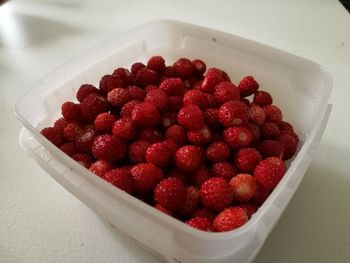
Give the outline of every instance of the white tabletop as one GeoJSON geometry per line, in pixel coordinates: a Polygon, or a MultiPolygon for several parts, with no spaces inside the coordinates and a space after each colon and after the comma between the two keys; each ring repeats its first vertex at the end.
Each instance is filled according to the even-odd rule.
{"type": "Polygon", "coordinates": [[[147,21],[158,18],[169,18],[206,26],[246,37],[316,61],[325,66],[334,77],[334,87],[330,98],[333,108],[329,123],[317,152],[297,192],[257,257],[255,263],[270,262],[349,262],[350,258],[350,139],[349,103],[350,95],[350,16],[337,0],[289,1],[285,0],[251,1],[160,1],[150,0],[146,1],[38,0],[9,1],[0,7],[0,262],[159,262],[156,258],[114,229],[57,183],[23,152],[18,143],[18,135],[21,127],[12,110],[12,105],[17,95],[29,89],[33,82],[74,56],[115,34],[147,21]]]}

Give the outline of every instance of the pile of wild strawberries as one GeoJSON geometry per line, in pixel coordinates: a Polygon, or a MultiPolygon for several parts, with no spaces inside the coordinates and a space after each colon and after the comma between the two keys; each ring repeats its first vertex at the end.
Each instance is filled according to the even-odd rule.
{"type": "Polygon", "coordinates": [[[57,120],[52,127],[44,128],[41,132],[44,136],[68,155],[101,178],[161,211],[183,221],[188,225],[201,230],[219,232],[232,230],[244,224],[265,200],[280,181],[286,171],[285,160],[292,158],[296,151],[299,140],[291,124],[282,120],[282,111],[273,102],[271,95],[265,91],[259,90],[259,85],[252,76],[246,76],[236,85],[232,83],[227,73],[217,68],[206,69],[206,64],[200,59],[191,60],[181,57],[171,66],[166,66],[165,61],[161,56],[153,56],[145,64],[138,62],[133,64],[130,71],[124,68],[118,68],[110,75],[106,75],[101,78],[98,88],[90,84],[82,84],[76,95],[78,103],[68,101],[63,103],[61,109],[63,117],[57,120]]]}

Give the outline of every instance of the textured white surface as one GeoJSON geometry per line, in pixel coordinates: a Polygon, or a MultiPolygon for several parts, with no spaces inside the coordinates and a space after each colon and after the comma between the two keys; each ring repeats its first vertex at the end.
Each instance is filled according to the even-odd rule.
{"type": "Polygon", "coordinates": [[[304,179],[286,211],[254,262],[347,262],[350,258],[350,228],[348,221],[350,214],[350,165],[349,161],[350,151],[350,123],[347,116],[350,112],[348,102],[350,95],[349,82],[350,54],[350,16],[338,1],[244,1],[223,1],[219,4],[213,2],[167,1],[134,1],[119,2],[113,1],[86,1],[74,0],[26,1],[11,1],[0,7],[0,246],[0,262],[157,262],[157,259],[118,232],[65,190],[28,158],[18,145],[18,134],[21,126],[12,112],[12,104],[17,95],[29,89],[33,82],[70,58],[115,34],[148,20],[159,18],[177,19],[210,27],[229,32],[262,42],[305,57],[320,63],[329,69],[334,78],[334,86],[330,101],[334,105],[327,129],[314,159],[304,179]]]}

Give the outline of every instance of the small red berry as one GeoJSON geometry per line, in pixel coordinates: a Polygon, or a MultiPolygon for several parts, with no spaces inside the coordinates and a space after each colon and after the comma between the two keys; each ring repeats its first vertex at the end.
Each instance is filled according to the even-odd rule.
{"type": "Polygon", "coordinates": [[[201,217],[195,217],[185,222],[185,223],[190,226],[199,230],[210,232],[215,232],[215,230],[212,224],[207,218],[201,217]]]}
{"type": "Polygon", "coordinates": [[[211,223],[214,220],[215,216],[215,214],[210,210],[206,208],[202,208],[195,210],[193,213],[193,217],[198,217],[205,218],[209,220],[211,223]]]}
{"type": "Polygon", "coordinates": [[[162,143],[156,143],[151,145],[150,145],[146,151],[145,156],[146,160],[148,163],[152,163],[157,166],[163,168],[161,167],[165,167],[168,163],[170,159],[170,153],[168,148],[166,144],[162,143]]]}
{"type": "Polygon", "coordinates": [[[282,121],[283,116],[281,111],[277,106],[271,105],[266,105],[268,106],[264,106],[263,109],[265,111],[266,117],[267,120],[275,123],[278,124],[282,121]]]}
{"type": "Polygon", "coordinates": [[[179,210],[183,203],[185,196],[186,191],[183,182],[179,179],[175,177],[171,177],[162,180],[158,183],[154,190],[154,199],[155,201],[163,206],[170,211],[175,211],[179,210]]]}
{"type": "Polygon", "coordinates": [[[196,105],[200,107],[202,109],[206,108],[208,105],[208,99],[204,93],[199,90],[190,90],[186,92],[183,98],[183,104],[184,106],[192,104],[192,105],[196,105]]]}
{"type": "Polygon", "coordinates": [[[244,127],[240,126],[234,126],[224,130],[223,135],[225,141],[231,148],[236,149],[242,148],[250,145],[253,139],[253,135],[251,131],[248,129],[244,127]]]}
{"type": "Polygon", "coordinates": [[[186,58],[179,58],[173,65],[173,69],[175,73],[175,75],[181,78],[188,78],[193,76],[195,71],[195,70],[194,66],[190,60],[186,58]]]}
{"type": "Polygon", "coordinates": [[[160,118],[159,112],[157,108],[152,104],[145,102],[141,102],[143,103],[136,104],[133,109],[132,112],[131,118],[133,122],[137,125],[141,127],[151,127],[155,126],[158,122],[160,118]]]}
{"type": "Polygon", "coordinates": [[[257,183],[255,177],[254,177],[249,174],[238,174],[230,180],[230,184],[233,190],[234,194],[234,199],[238,201],[239,202],[245,202],[249,201],[252,197],[254,197],[256,193],[257,183]]]}
{"type": "Polygon", "coordinates": [[[220,123],[218,117],[219,109],[211,108],[204,110],[205,121],[211,128],[215,129],[219,128],[221,124],[220,123]]]}
{"type": "Polygon", "coordinates": [[[53,127],[54,129],[59,130],[63,132],[63,131],[65,127],[68,123],[62,116],[61,118],[57,119],[54,123],[53,127]]]}
{"type": "Polygon", "coordinates": [[[130,100],[140,100],[140,101],[144,100],[144,99],[146,95],[146,91],[137,86],[128,86],[126,89],[128,92],[130,96],[130,100]]]}
{"type": "Polygon", "coordinates": [[[43,129],[42,129],[40,133],[45,137],[51,142],[55,145],[59,147],[64,141],[64,139],[62,131],[58,129],[56,129],[52,127],[48,127],[43,129]]]}
{"type": "Polygon", "coordinates": [[[118,138],[114,136],[108,135],[102,135],[97,137],[94,141],[92,145],[92,153],[96,159],[101,159],[106,160],[112,162],[116,162],[121,160],[126,156],[127,150],[126,145],[118,138]]]}
{"type": "Polygon", "coordinates": [[[273,190],[275,188],[282,178],[286,171],[286,166],[283,160],[277,157],[268,157],[262,161],[258,164],[254,171],[254,176],[256,179],[258,184],[262,186],[264,188],[269,190],[273,190]]]}
{"type": "Polygon", "coordinates": [[[89,154],[82,153],[79,153],[72,155],[72,159],[73,159],[81,165],[88,169],[94,161],[93,157],[89,154]]]}
{"type": "Polygon", "coordinates": [[[100,114],[95,118],[94,125],[95,130],[101,133],[110,133],[113,125],[116,120],[116,117],[113,115],[109,113],[105,112],[100,114]]]}
{"type": "Polygon", "coordinates": [[[224,73],[225,74],[222,70],[215,68],[210,68],[205,75],[200,87],[200,90],[207,93],[213,94],[215,90],[215,86],[220,83],[226,81],[224,73]]]}
{"type": "Polygon", "coordinates": [[[118,76],[108,75],[104,75],[101,79],[99,84],[99,88],[100,90],[103,94],[107,94],[110,91],[116,88],[120,88],[124,87],[124,83],[122,79],[118,76]]]}
{"type": "Polygon", "coordinates": [[[219,141],[218,142],[214,142],[208,146],[207,150],[206,151],[206,156],[210,162],[215,163],[225,161],[229,158],[230,154],[230,150],[228,145],[226,143],[219,141]]]}
{"type": "Polygon", "coordinates": [[[79,102],[81,102],[90,94],[100,95],[100,91],[94,86],[90,84],[82,84],[77,92],[76,97],[79,102]]]}
{"type": "Polygon", "coordinates": [[[91,153],[91,148],[94,141],[96,137],[96,135],[95,131],[92,127],[88,126],[86,127],[84,127],[81,134],[75,138],[75,145],[78,151],[81,152],[91,153]]]}
{"type": "Polygon", "coordinates": [[[220,177],[226,180],[226,181],[230,181],[232,177],[234,177],[237,173],[236,169],[233,164],[232,164],[228,162],[217,162],[212,166],[211,171],[213,177],[220,177]]]}
{"type": "Polygon", "coordinates": [[[188,172],[192,172],[196,170],[200,167],[202,161],[201,159],[201,155],[200,148],[196,146],[187,145],[178,149],[176,153],[175,158],[176,165],[178,168],[188,172]]]}
{"type": "Polygon", "coordinates": [[[187,186],[185,189],[184,199],[179,211],[182,215],[187,215],[193,212],[196,208],[197,207],[200,200],[199,195],[199,190],[197,187],[193,186],[187,186]]]}
{"type": "Polygon", "coordinates": [[[246,97],[251,95],[255,93],[258,89],[259,88],[259,84],[256,81],[252,76],[245,76],[240,82],[238,86],[240,92],[240,96],[242,97],[246,97]]]}
{"type": "Polygon", "coordinates": [[[130,194],[132,194],[132,193],[134,189],[134,185],[133,180],[129,172],[128,172],[124,169],[118,168],[110,171],[104,174],[102,178],[113,185],[126,192],[130,194]]]}
{"type": "Polygon", "coordinates": [[[158,142],[162,141],[163,139],[162,135],[157,129],[153,128],[146,128],[139,131],[137,138],[140,140],[146,141],[152,144],[158,142]]]}
{"type": "Polygon", "coordinates": [[[259,142],[257,148],[261,154],[263,158],[272,157],[270,156],[280,157],[280,159],[283,155],[283,148],[277,141],[271,140],[264,140],[259,142]]]}
{"type": "Polygon", "coordinates": [[[135,62],[137,63],[132,64],[131,68],[131,72],[135,77],[136,75],[140,69],[144,68],[147,66],[145,65],[144,64],[140,62],[135,62]]]}
{"type": "Polygon", "coordinates": [[[148,85],[152,85],[157,84],[158,80],[158,75],[156,71],[143,67],[145,68],[141,68],[136,74],[136,83],[142,87],[144,87],[148,85]]]}
{"type": "Polygon", "coordinates": [[[228,81],[227,81],[217,84],[215,87],[214,95],[216,100],[219,104],[222,104],[229,101],[234,100],[239,100],[240,96],[239,89],[232,83],[228,81]]]}
{"type": "Polygon", "coordinates": [[[132,85],[133,83],[133,77],[131,73],[128,69],[120,67],[114,70],[112,75],[115,76],[119,77],[123,82],[125,86],[132,85]]]}
{"type": "Polygon", "coordinates": [[[179,111],[180,108],[183,107],[183,97],[181,96],[169,96],[168,99],[168,109],[172,111],[179,111]]]}
{"type": "Polygon", "coordinates": [[[230,205],[233,200],[233,192],[232,188],[228,182],[224,179],[220,177],[212,177],[203,183],[200,188],[200,199],[204,206],[214,211],[220,211],[226,207],[230,206],[230,205]]]}
{"type": "Polygon", "coordinates": [[[148,92],[144,100],[144,102],[146,102],[152,104],[157,107],[160,112],[164,111],[167,109],[168,105],[168,97],[166,93],[163,90],[159,89],[155,89],[148,92]]]}
{"type": "Polygon", "coordinates": [[[167,129],[165,133],[165,137],[166,139],[170,139],[177,143],[180,146],[184,145],[186,143],[187,139],[187,137],[185,129],[179,125],[172,125],[167,129]]]}
{"type": "Polygon", "coordinates": [[[248,221],[248,217],[244,209],[240,207],[229,207],[218,214],[214,220],[213,223],[214,228],[219,232],[231,231],[243,225],[248,221]]]}
{"type": "Polygon", "coordinates": [[[254,148],[241,148],[236,154],[235,159],[235,163],[238,169],[243,172],[248,173],[252,173],[254,170],[256,166],[262,159],[262,157],[258,150],[254,148]]]}
{"type": "Polygon", "coordinates": [[[212,131],[208,126],[204,125],[201,129],[194,131],[188,131],[187,134],[188,141],[194,145],[206,145],[212,142],[214,135],[212,131]]]}
{"type": "Polygon", "coordinates": [[[157,72],[160,73],[164,71],[166,66],[164,58],[161,56],[152,56],[147,62],[147,68],[148,68],[157,72]]]}
{"type": "Polygon", "coordinates": [[[66,154],[70,156],[72,156],[77,153],[78,153],[78,150],[77,150],[74,142],[67,142],[69,143],[65,143],[60,146],[61,151],[62,151],[66,154]]]}
{"type": "Polygon", "coordinates": [[[250,120],[254,123],[260,126],[261,125],[265,122],[266,118],[266,116],[265,112],[262,107],[258,106],[260,105],[252,104],[248,109],[248,114],[249,120],[250,120]]]}
{"type": "Polygon", "coordinates": [[[258,105],[261,106],[271,105],[273,102],[273,100],[271,96],[268,92],[264,91],[256,91],[253,98],[253,102],[258,105]]]}
{"type": "Polygon", "coordinates": [[[260,128],[261,133],[261,137],[264,139],[274,139],[280,136],[280,130],[278,126],[273,122],[268,121],[264,123],[260,128]]]}
{"type": "Polygon", "coordinates": [[[118,137],[124,141],[129,141],[135,136],[137,132],[137,128],[133,122],[128,118],[122,118],[114,122],[112,129],[112,133],[117,137],[118,137]]]}
{"type": "Polygon", "coordinates": [[[83,132],[83,128],[79,123],[73,122],[71,123],[69,123],[64,127],[63,132],[64,138],[68,140],[69,141],[75,141],[83,132]]]}
{"type": "Polygon", "coordinates": [[[179,124],[185,128],[189,130],[198,130],[202,128],[204,124],[204,115],[200,108],[196,105],[187,105],[180,109],[177,119],[179,124]]]}
{"type": "Polygon", "coordinates": [[[95,174],[100,177],[103,177],[104,174],[112,170],[113,169],[113,165],[111,162],[104,160],[102,160],[100,159],[90,165],[89,170],[95,174]]]}
{"type": "Polygon", "coordinates": [[[298,144],[297,138],[296,140],[292,135],[284,134],[279,137],[275,140],[282,146],[283,150],[283,159],[286,160],[287,160],[293,157],[296,152],[298,144]]]}
{"type": "Polygon", "coordinates": [[[107,97],[107,102],[116,107],[120,107],[124,105],[124,104],[128,102],[132,99],[127,89],[121,88],[116,88],[108,92],[107,97]]]}
{"type": "Polygon", "coordinates": [[[223,104],[222,105],[219,110],[218,116],[219,122],[223,125],[227,127],[230,127],[234,125],[240,125],[248,119],[248,107],[243,103],[237,100],[238,101],[229,101],[223,104]]]}
{"type": "Polygon", "coordinates": [[[177,124],[177,113],[174,111],[167,111],[162,114],[160,122],[161,127],[164,127],[162,128],[166,129],[173,125],[177,124]]]}
{"type": "Polygon", "coordinates": [[[128,155],[131,162],[135,164],[139,163],[143,163],[146,161],[145,156],[146,151],[151,144],[149,142],[140,140],[138,141],[134,141],[129,147],[129,155],[128,155]]]}
{"type": "Polygon", "coordinates": [[[62,116],[63,116],[65,120],[70,121],[77,121],[80,117],[80,107],[79,105],[69,101],[63,103],[61,107],[62,116]]]}
{"type": "Polygon", "coordinates": [[[94,94],[90,94],[81,102],[80,109],[82,115],[85,120],[90,121],[94,121],[97,115],[104,112],[108,112],[109,108],[108,104],[106,100],[103,96],[96,95],[94,94]]]}
{"type": "Polygon", "coordinates": [[[132,111],[137,104],[141,103],[141,101],[137,100],[133,100],[131,101],[130,101],[123,105],[120,111],[120,116],[123,118],[131,118],[132,112],[132,111]]]}
{"type": "Polygon", "coordinates": [[[164,91],[168,96],[181,96],[183,95],[185,91],[185,87],[183,81],[179,78],[168,78],[170,79],[166,79],[160,83],[159,88],[160,89],[164,91]]]}
{"type": "Polygon", "coordinates": [[[157,184],[163,179],[164,175],[161,169],[154,165],[155,164],[147,163],[142,163],[135,165],[131,170],[131,174],[134,181],[134,184],[137,191],[142,194],[145,193],[152,191],[157,184]]]}
{"type": "Polygon", "coordinates": [[[192,61],[192,63],[194,67],[195,74],[198,76],[200,76],[204,74],[206,70],[206,66],[205,62],[199,59],[196,59],[192,61]]]}

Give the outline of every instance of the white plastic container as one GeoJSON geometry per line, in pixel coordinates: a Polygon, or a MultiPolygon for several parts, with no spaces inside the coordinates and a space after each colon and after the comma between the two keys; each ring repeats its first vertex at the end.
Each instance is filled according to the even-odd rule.
{"type": "Polygon", "coordinates": [[[332,84],[331,76],[320,65],[305,59],[250,40],[203,27],[173,21],[161,20],[147,23],[115,37],[78,57],[43,78],[26,94],[17,99],[15,106],[15,112],[25,127],[20,134],[20,143],[38,163],[45,170],[59,183],[93,210],[147,249],[169,262],[249,262],[253,260],[289,202],[303,177],[326,126],[331,108],[327,103],[332,84]],[[208,67],[218,67],[224,69],[230,76],[232,81],[236,83],[245,75],[253,75],[260,84],[262,90],[267,90],[273,95],[275,104],[280,106],[284,114],[284,119],[294,124],[301,139],[301,143],[297,155],[290,163],[287,173],[266,201],[245,225],[233,231],[221,233],[209,233],[190,228],[180,221],[168,216],[102,180],[64,154],[39,133],[42,128],[50,125],[59,117],[61,104],[67,100],[74,100],[76,91],[82,83],[91,83],[97,85],[102,75],[112,72],[117,66],[129,67],[135,61],[146,61],[150,56],[161,54],[169,65],[180,57],[201,58],[206,62],[208,67]]]}

